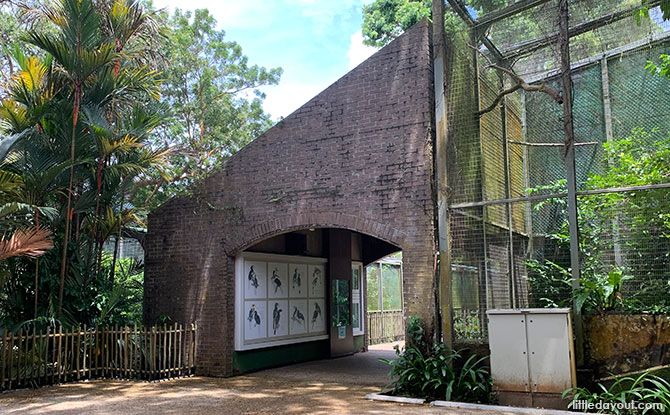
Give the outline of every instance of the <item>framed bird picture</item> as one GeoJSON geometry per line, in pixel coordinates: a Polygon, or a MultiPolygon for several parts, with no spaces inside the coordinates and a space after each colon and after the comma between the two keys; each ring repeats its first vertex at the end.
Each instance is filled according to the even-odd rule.
{"type": "Polygon", "coordinates": [[[265,262],[255,261],[245,261],[244,276],[244,297],[247,299],[256,299],[267,298],[267,265],[265,262]]]}
{"type": "Polygon", "coordinates": [[[325,298],[325,267],[322,265],[309,265],[307,275],[308,275],[309,293],[310,298],[325,298]]]}
{"type": "Polygon", "coordinates": [[[307,274],[308,268],[306,264],[289,264],[288,276],[289,292],[290,298],[306,298],[308,295],[308,276],[307,274]]]}
{"type": "Polygon", "coordinates": [[[325,299],[310,299],[308,305],[309,310],[308,312],[309,320],[308,331],[311,333],[322,333],[326,331],[326,316],[325,299]]]}
{"type": "Polygon", "coordinates": [[[255,340],[267,337],[267,312],[266,301],[246,301],[244,309],[245,311],[244,334],[245,340],[255,340]]]}
{"type": "Polygon", "coordinates": [[[309,319],[307,303],[307,300],[291,300],[289,303],[289,332],[291,335],[307,333],[308,329],[309,319]]]}
{"type": "Polygon", "coordinates": [[[288,264],[284,263],[270,262],[268,265],[268,298],[281,299],[288,298],[289,288],[288,268],[288,264]]]}
{"type": "Polygon", "coordinates": [[[268,313],[269,322],[268,329],[268,337],[278,337],[287,336],[289,333],[289,310],[290,312],[288,300],[268,300],[268,306],[269,304],[268,313]]]}

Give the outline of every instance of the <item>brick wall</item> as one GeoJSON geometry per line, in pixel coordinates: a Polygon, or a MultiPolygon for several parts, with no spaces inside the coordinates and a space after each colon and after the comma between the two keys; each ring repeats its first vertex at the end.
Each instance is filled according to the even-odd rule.
{"type": "Polygon", "coordinates": [[[426,20],[415,26],[230,158],[222,171],[211,176],[186,197],[172,199],[150,215],[146,239],[145,320],[150,324],[164,314],[179,322],[197,321],[199,329],[198,359],[199,373],[205,375],[230,375],[232,370],[234,295],[234,256],[244,249],[266,238],[288,231],[313,227],[349,228],[403,248],[404,296],[407,315],[420,315],[431,330],[434,323],[433,256],[435,250],[434,211],[431,183],[432,172],[433,112],[432,60],[430,46],[430,25],[426,20]]]}

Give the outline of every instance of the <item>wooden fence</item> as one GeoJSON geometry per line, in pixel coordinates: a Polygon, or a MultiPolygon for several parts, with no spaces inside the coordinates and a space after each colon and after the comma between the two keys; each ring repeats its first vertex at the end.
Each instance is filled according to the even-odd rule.
{"type": "Polygon", "coordinates": [[[0,391],[55,384],[72,381],[106,378],[151,380],[166,379],[191,375],[195,372],[196,358],[195,341],[197,330],[194,324],[186,325],[175,324],[155,327],[119,326],[100,328],[77,327],[26,331],[22,329],[17,333],[5,331],[1,336],[0,353],[0,391]]]}
{"type": "Polygon", "coordinates": [[[405,330],[404,313],[400,309],[399,311],[367,311],[368,344],[373,345],[388,342],[404,340],[405,334],[405,330]]]}

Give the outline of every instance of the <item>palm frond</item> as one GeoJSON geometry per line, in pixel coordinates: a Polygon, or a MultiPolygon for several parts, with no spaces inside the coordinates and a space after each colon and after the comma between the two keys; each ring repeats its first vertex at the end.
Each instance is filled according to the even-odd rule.
{"type": "Polygon", "coordinates": [[[4,170],[0,170],[0,197],[17,197],[23,187],[24,183],[22,177],[18,174],[8,171],[4,170]]]}
{"type": "Polygon", "coordinates": [[[53,247],[53,243],[51,239],[51,233],[48,229],[34,229],[17,230],[7,239],[5,234],[0,240],[0,260],[6,259],[11,257],[20,256],[25,256],[35,258],[40,256],[53,247]]]}
{"type": "Polygon", "coordinates": [[[8,123],[11,127],[11,129],[17,132],[21,132],[29,128],[30,124],[28,114],[28,109],[21,103],[13,99],[4,99],[0,105],[0,118],[8,123]]]}

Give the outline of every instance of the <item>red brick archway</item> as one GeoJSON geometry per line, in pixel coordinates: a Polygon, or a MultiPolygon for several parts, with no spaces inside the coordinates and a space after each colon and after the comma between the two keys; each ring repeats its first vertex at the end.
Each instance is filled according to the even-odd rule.
{"type": "Polygon", "coordinates": [[[395,229],[387,224],[381,223],[368,218],[363,218],[349,214],[329,212],[321,212],[323,213],[288,215],[271,219],[249,228],[247,233],[241,234],[234,240],[228,240],[227,255],[234,256],[249,247],[268,238],[284,233],[311,228],[334,228],[345,229],[361,233],[378,239],[396,246],[401,249],[406,245],[406,235],[402,231],[395,229]]]}

